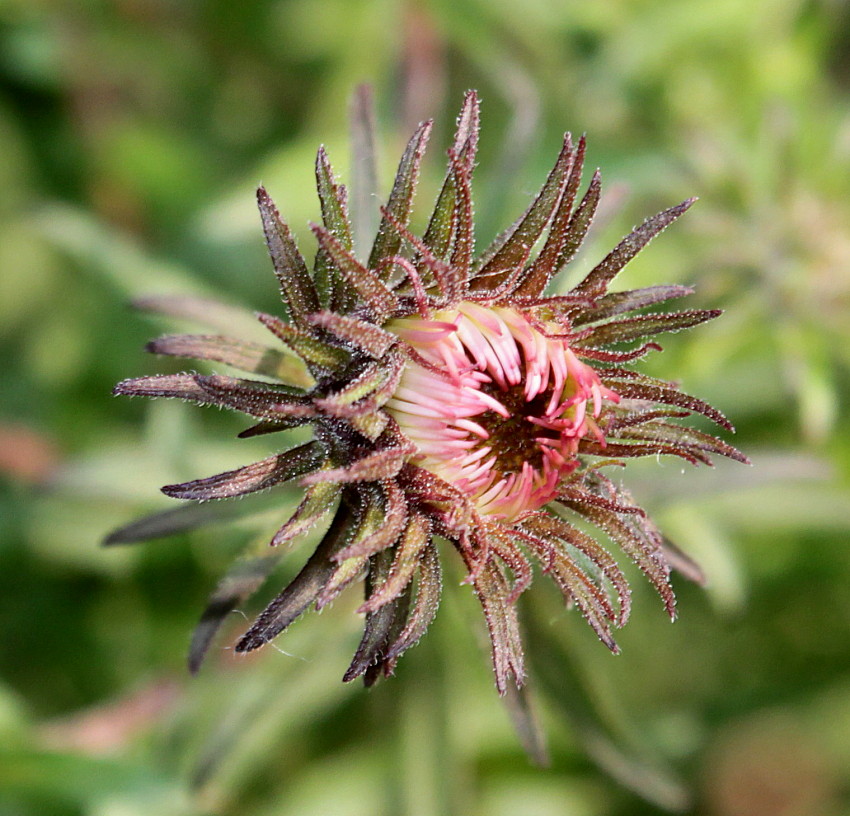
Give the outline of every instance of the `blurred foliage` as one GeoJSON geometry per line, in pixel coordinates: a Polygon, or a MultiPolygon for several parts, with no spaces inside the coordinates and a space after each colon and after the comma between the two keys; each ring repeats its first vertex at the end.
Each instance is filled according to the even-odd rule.
{"type": "MultiPolygon", "coordinates": [[[[1,0],[0,22],[0,805],[2,816],[409,814],[620,816],[671,811],[718,816],[850,815],[850,440],[850,10],[839,0],[612,0],[554,3],[543,0],[250,0],[1,0]],[[727,309],[722,320],[670,342],[647,366],[722,408],[740,427],[736,442],[756,463],[688,473],[669,461],[629,468],[628,483],[673,540],[702,563],[709,580],[705,591],[679,581],[680,619],[673,628],[638,581],[635,619],[621,634],[622,656],[611,657],[540,582],[524,609],[539,719],[549,740],[550,768],[531,766],[492,687],[469,589],[450,587],[433,631],[401,664],[396,678],[368,692],[337,681],[358,638],[353,596],[299,624],[259,657],[235,661],[227,649],[245,623],[236,616],[202,675],[189,679],[183,657],[197,615],[231,554],[262,531],[240,524],[134,548],[98,548],[106,531],[166,502],[155,488],[263,457],[263,440],[236,441],[233,417],[174,405],[109,399],[115,380],[165,369],[139,353],[145,338],[170,327],[128,310],[131,296],[191,290],[272,312],[277,295],[253,203],[254,186],[265,183],[307,249],[307,222],[319,213],[312,189],[312,160],[320,141],[347,178],[347,98],[362,80],[375,86],[387,166],[418,119],[436,117],[435,145],[445,144],[464,89],[477,86],[484,101],[481,165],[475,193],[484,242],[532,195],[566,128],[588,133],[590,161],[605,171],[604,214],[578,272],[645,216],[695,193],[700,205],[628,268],[621,286],[682,282],[698,287],[692,305],[727,309]]],[[[432,197],[442,161],[433,147],[419,196],[432,197]]],[[[297,570],[298,552],[281,569],[297,570]]]]}

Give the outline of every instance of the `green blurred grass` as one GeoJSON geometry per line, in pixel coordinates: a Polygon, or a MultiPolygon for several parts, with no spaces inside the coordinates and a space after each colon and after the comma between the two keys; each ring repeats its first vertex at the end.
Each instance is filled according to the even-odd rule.
{"type": "Polygon", "coordinates": [[[2,816],[174,814],[530,814],[654,814],[669,809],[716,816],[850,813],[850,492],[850,374],[850,17],[846,5],[825,0],[535,2],[336,0],[14,2],[0,7],[0,789],[2,816]],[[621,286],[683,281],[698,287],[693,303],[727,309],[722,320],[670,341],[649,367],[723,408],[739,426],[737,441],[756,465],[686,473],[669,461],[630,469],[629,484],[678,543],[702,562],[710,579],[706,592],[679,582],[680,620],[673,627],[638,580],[635,618],[620,638],[624,654],[613,659],[540,582],[524,611],[553,767],[530,767],[494,692],[477,638],[478,614],[454,572],[434,631],[401,664],[397,678],[368,693],[337,682],[358,635],[350,597],[300,623],[264,656],[236,661],[226,649],[245,622],[235,617],[202,676],[188,679],[183,659],[191,628],[225,563],[255,533],[241,526],[124,549],[100,550],[98,540],[112,527],[158,506],[156,486],[238,464],[265,448],[232,439],[237,422],[223,414],[109,398],[115,380],[164,368],[140,353],[145,339],[169,327],[129,311],[127,300],[145,292],[201,291],[258,309],[274,310],[276,297],[253,206],[253,187],[265,182],[307,250],[307,222],[318,215],[310,168],[320,141],[347,177],[346,103],[356,83],[376,86],[386,181],[402,140],[419,119],[435,116],[438,126],[419,195],[433,196],[450,127],[464,89],[477,86],[484,100],[481,160],[475,195],[482,243],[520,209],[546,171],[565,128],[589,134],[589,164],[602,166],[608,192],[605,217],[578,263],[579,272],[644,216],[696,193],[699,205],[628,268],[621,286]]]}

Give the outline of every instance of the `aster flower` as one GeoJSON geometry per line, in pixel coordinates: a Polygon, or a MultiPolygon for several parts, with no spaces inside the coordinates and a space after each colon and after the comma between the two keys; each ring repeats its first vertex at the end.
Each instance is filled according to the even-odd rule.
{"type": "MultiPolygon", "coordinates": [[[[325,533],[301,570],[257,618],[235,647],[245,653],[268,643],[310,606],[324,607],[355,581],[364,580],[365,631],[344,680],[363,676],[367,685],[392,672],[398,658],[424,634],[437,610],[442,586],[437,538],[452,543],[483,610],[491,639],[496,685],[501,694],[525,678],[516,601],[533,581],[534,565],[551,577],[611,651],[618,651],[612,631],[626,623],[630,609],[630,587],[605,542],[616,544],[650,580],[671,617],[676,613],[666,542],[643,510],[604,472],[630,458],[667,453],[698,465],[716,454],[746,462],[744,455],[717,437],[680,423],[689,414],[699,414],[732,431],[723,414],[672,384],[638,372],[629,365],[659,347],[653,336],[691,327],[718,316],[718,310],[644,311],[692,290],[675,284],[609,293],[610,282],[637,252],[690,207],[692,199],[646,220],[564,295],[546,296],[547,284],[576,256],[594,216],[601,192],[598,170],[579,199],[586,140],[566,137],[556,163],[527,211],[480,255],[475,255],[471,182],[479,128],[479,99],[469,91],[460,114],[445,177],[423,235],[414,235],[409,225],[416,182],[432,123],[421,124],[406,147],[369,256],[355,254],[345,188],[337,181],[323,147],[315,163],[323,223],[311,225],[319,247],[311,271],[265,188],[258,189],[259,212],[287,316],[256,315],[270,333],[268,347],[220,335],[168,335],[149,344],[153,353],[222,362],[253,375],[247,378],[189,372],[124,380],[114,391],[121,395],[177,398],[241,411],[254,421],[240,436],[251,437],[311,426],[310,440],[235,470],[162,489],[187,505],[115,531],[110,542],[137,540],[202,523],[204,501],[237,497],[295,482],[304,490],[301,502],[272,537],[267,553],[239,562],[214,593],[193,640],[189,662],[195,670],[223,618],[264,581],[284,549],[318,525],[325,533]]],[[[210,305],[186,298],[150,300],[143,305],[179,315],[202,315],[210,305]]]]}

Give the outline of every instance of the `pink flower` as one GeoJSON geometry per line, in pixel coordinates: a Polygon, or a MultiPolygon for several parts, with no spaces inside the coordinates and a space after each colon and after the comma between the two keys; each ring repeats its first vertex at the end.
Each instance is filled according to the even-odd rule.
{"type": "MultiPolygon", "coordinates": [[[[240,561],[212,596],[191,645],[190,666],[196,670],[220,622],[261,584],[285,548],[318,524],[326,531],[301,570],[261,614],[237,644],[238,653],[267,644],[310,606],[324,607],[350,584],[365,577],[365,634],[343,679],[363,676],[367,685],[392,672],[399,656],[424,634],[438,608],[442,570],[434,538],[449,540],[463,561],[488,625],[497,689],[525,680],[515,600],[529,587],[535,561],[614,652],[613,630],[629,619],[630,589],[614,556],[586,530],[589,525],[624,551],[656,587],[670,616],[676,611],[664,541],[647,514],[601,470],[631,457],[673,455],[697,465],[718,454],[746,462],[744,455],[719,439],[680,422],[694,412],[732,430],[722,413],[671,384],[635,371],[629,365],[660,346],[648,337],[697,325],[720,314],[717,310],[645,311],[692,290],[672,285],[609,293],[609,284],[630,259],[692,204],[690,199],[643,222],[565,295],[545,296],[547,285],[576,254],[593,218],[601,191],[598,171],[579,200],[585,143],[566,137],[555,165],[526,213],[479,256],[475,257],[471,178],[478,139],[478,99],[469,92],[461,112],[443,185],[422,237],[408,229],[413,195],[431,123],[421,125],[408,144],[368,257],[356,256],[346,190],[336,179],[323,148],[316,165],[323,224],[312,225],[319,247],[310,269],[265,189],[257,191],[263,226],[288,317],[257,315],[270,334],[266,346],[219,334],[166,336],[149,344],[154,353],[222,362],[255,378],[187,373],[127,379],[115,388],[119,394],[178,398],[241,411],[253,421],[239,436],[260,436],[310,425],[312,438],[233,471],[162,488],[188,504],[114,532],[110,543],[133,541],[195,526],[216,516],[195,503],[240,496],[295,482],[304,490],[301,504],[270,538],[271,551],[240,561]]],[[[146,300],[144,307],[229,324],[228,307],[188,298],[146,300]]]]}
{"type": "Polygon", "coordinates": [[[579,465],[577,455],[579,440],[591,433],[604,446],[604,437],[595,421],[601,413],[603,399],[618,402],[616,393],[602,385],[594,369],[580,361],[562,338],[549,335],[545,326],[537,328],[517,310],[506,307],[485,307],[467,300],[450,310],[436,312],[427,320],[414,316],[393,321],[385,327],[407,343],[413,353],[394,394],[385,406],[404,434],[417,448],[410,461],[432,472],[467,495],[482,518],[510,523],[554,500],[561,484],[579,465]]]}

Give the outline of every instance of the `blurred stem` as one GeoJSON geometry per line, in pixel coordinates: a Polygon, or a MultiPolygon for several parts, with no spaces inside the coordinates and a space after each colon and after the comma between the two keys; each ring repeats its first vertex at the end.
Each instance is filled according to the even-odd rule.
{"type": "Polygon", "coordinates": [[[453,776],[449,758],[457,754],[452,749],[449,735],[446,678],[438,633],[432,630],[404,659],[412,665],[405,666],[398,693],[394,695],[393,702],[396,708],[397,743],[394,749],[396,754],[398,788],[395,812],[407,816],[443,816],[457,811],[453,808],[453,776]]]}
{"type": "MultiPolygon", "coordinates": [[[[192,770],[192,785],[201,804],[216,812],[230,806],[255,782],[267,757],[285,749],[301,731],[343,702],[352,693],[350,687],[329,679],[337,671],[336,656],[350,645],[351,633],[343,627],[324,626],[322,649],[310,654],[307,645],[310,635],[303,629],[291,633],[286,645],[293,653],[267,654],[251,673],[244,667],[238,683],[224,686],[224,675],[206,691],[212,696],[204,702],[211,716],[192,770]],[[292,656],[308,652],[310,657],[302,661],[292,656]]],[[[285,774],[287,769],[283,763],[279,772],[285,774]]],[[[283,647],[268,646],[281,651],[283,647]]]]}
{"type": "Polygon", "coordinates": [[[352,154],[350,211],[352,220],[354,246],[356,255],[363,259],[368,258],[371,247],[371,242],[378,226],[378,188],[376,150],[376,131],[373,90],[369,85],[363,84],[356,88],[351,101],[350,110],[350,119],[352,154]]]}
{"type": "Polygon", "coordinates": [[[584,750],[599,767],[627,789],[662,809],[671,812],[683,812],[689,808],[690,792],[657,757],[653,746],[641,738],[640,729],[626,719],[616,702],[604,694],[604,689],[595,686],[565,637],[566,625],[559,626],[560,637],[555,635],[551,616],[537,604],[527,603],[524,607],[530,620],[527,629],[528,656],[531,662],[532,678],[540,690],[574,731],[584,750]]]}
{"type": "Polygon", "coordinates": [[[504,701],[513,726],[531,763],[542,768],[550,767],[551,762],[546,742],[545,735],[540,727],[535,711],[532,692],[528,683],[519,689],[511,683],[508,686],[504,701]]]}

